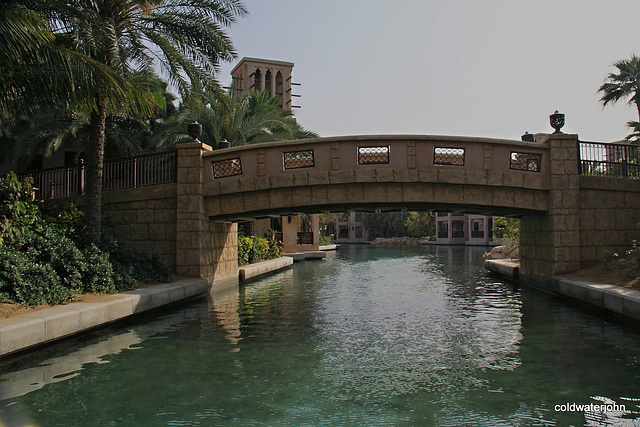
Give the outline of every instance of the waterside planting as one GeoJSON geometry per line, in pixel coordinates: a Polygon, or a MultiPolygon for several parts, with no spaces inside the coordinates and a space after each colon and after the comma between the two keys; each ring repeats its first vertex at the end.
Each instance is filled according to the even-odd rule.
{"type": "Polygon", "coordinates": [[[72,205],[48,208],[40,201],[34,198],[34,186],[30,178],[21,181],[12,173],[0,179],[0,276],[0,303],[18,303],[26,306],[66,303],[85,293],[113,293],[134,288],[140,283],[169,282],[170,270],[156,257],[127,250],[108,227],[104,229],[99,244],[88,242],[82,223],[83,213],[72,205]]]}

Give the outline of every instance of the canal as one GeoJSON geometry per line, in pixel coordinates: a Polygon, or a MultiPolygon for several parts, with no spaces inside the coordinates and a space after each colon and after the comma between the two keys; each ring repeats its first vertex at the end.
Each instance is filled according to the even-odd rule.
{"type": "Polygon", "coordinates": [[[480,266],[484,248],[446,247],[385,248],[347,245],[320,261],[304,261],[293,268],[216,295],[77,337],[37,351],[0,362],[0,425],[74,426],[311,425],[333,426],[356,425],[380,426],[413,425],[640,425],[640,333],[559,301],[547,295],[486,274],[480,266]],[[598,410],[602,404],[609,404],[609,413],[598,410]]]}

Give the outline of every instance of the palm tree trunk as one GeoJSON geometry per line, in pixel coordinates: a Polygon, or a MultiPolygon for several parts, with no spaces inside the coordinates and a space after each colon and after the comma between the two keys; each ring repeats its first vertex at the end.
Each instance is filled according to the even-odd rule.
{"type": "Polygon", "coordinates": [[[86,147],[86,195],[85,222],[88,238],[90,243],[98,243],[101,235],[101,218],[102,196],[103,170],[104,146],[106,114],[106,104],[104,100],[97,98],[97,110],[91,112],[88,147],[86,147]]]}

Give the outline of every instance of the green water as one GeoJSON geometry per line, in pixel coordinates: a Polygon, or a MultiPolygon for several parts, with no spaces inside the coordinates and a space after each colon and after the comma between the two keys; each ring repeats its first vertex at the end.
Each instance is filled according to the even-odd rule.
{"type": "Polygon", "coordinates": [[[298,262],[293,268],[210,298],[203,298],[165,312],[95,332],[0,364],[0,420],[8,425],[69,426],[315,425],[329,426],[462,425],[640,425],[640,333],[562,303],[546,295],[485,274],[480,267],[483,248],[431,247],[396,249],[345,246],[322,261],[298,262]],[[607,402],[625,405],[628,412],[556,412],[555,405],[607,402]]]}

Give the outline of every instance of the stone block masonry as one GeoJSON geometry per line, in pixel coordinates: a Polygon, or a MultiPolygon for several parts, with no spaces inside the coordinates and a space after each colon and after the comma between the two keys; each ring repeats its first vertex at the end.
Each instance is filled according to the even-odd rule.
{"type": "Polygon", "coordinates": [[[216,223],[211,221],[206,214],[203,190],[204,179],[203,154],[211,151],[211,147],[199,142],[191,142],[178,145],[178,181],[176,185],[176,219],[178,226],[176,230],[176,272],[180,275],[208,278],[215,284],[238,282],[237,247],[237,225],[230,223],[216,223]]]}
{"type": "Polygon", "coordinates": [[[176,206],[177,202],[176,191],[176,184],[163,184],[152,186],[107,192],[103,192],[103,218],[113,226],[116,235],[124,244],[127,249],[140,252],[157,254],[174,272],[176,268],[176,206]]]}
{"type": "Polygon", "coordinates": [[[434,209],[483,213],[521,217],[521,272],[525,275],[549,276],[572,271],[630,246],[635,225],[640,221],[640,180],[581,176],[578,169],[579,143],[577,135],[554,134],[537,144],[463,137],[395,136],[332,137],[307,140],[266,143],[213,151],[205,144],[194,142],[177,145],[177,183],[104,193],[104,216],[110,218],[118,236],[132,249],[159,254],[180,275],[211,278],[215,281],[237,280],[237,228],[234,221],[254,218],[353,209],[434,209]],[[283,167],[284,152],[302,150],[313,155],[313,165],[288,169],[283,167]],[[389,155],[375,163],[368,163],[359,157],[360,147],[385,147],[389,155]],[[435,158],[437,148],[463,154],[461,163],[453,153],[449,163],[435,158]],[[220,176],[212,176],[215,164],[236,166],[220,176]],[[516,161],[521,153],[529,156],[532,163],[524,168],[516,161]]]}
{"type": "Polygon", "coordinates": [[[579,207],[580,205],[579,226],[571,223],[571,228],[578,231],[580,240],[582,244],[580,254],[583,265],[592,264],[612,255],[617,252],[622,252],[628,249],[632,238],[637,238],[638,228],[640,221],[640,180],[591,176],[580,176],[579,207]]]}
{"type": "Polygon", "coordinates": [[[580,211],[579,207],[578,144],[577,135],[559,134],[554,134],[548,140],[550,147],[550,185],[548,214],[539,217],[525,218],[521,223],[520,237],[522,265],[521,270],[526,275],[555,275],[577,270],[581,265],[581,249],[580,234],[577,229],[580,211]]]}

